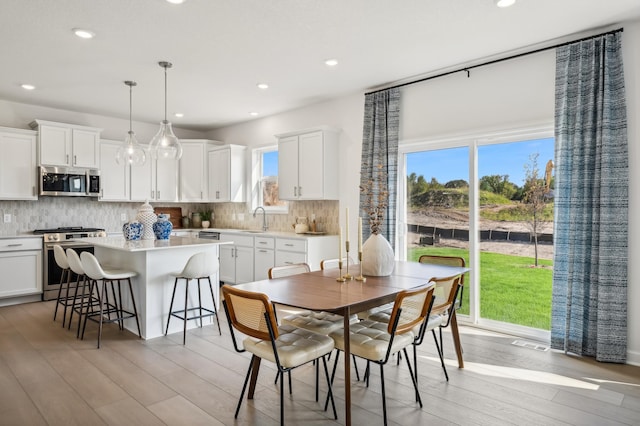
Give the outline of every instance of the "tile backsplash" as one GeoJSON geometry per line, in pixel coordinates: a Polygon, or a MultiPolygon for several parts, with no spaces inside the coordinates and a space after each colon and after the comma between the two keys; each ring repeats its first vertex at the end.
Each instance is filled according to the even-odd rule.
{"type": "MultiPolygon", "coordinates": [[[[142,202],[101,202],[92,198],[76,197],[43,197],[36,201],[0,201],[0,236],[12,236],[31,233],[35,229],[53,228],[67,226],[99,227],[111,232],[120,232],[123,223],[134,218],[142,202]],[[11,215],[11,222],[7,223],[1,221],[6,213],[11,215]],[[126,221],[120,220],[123,214],[127,217],[126,221]]],[[[289,214],[267,214],[269,230],[276,231],[291,231],[296,217],[310,217],[315,214],[319,231],[324,231],[330,234],[338,234],[338,201],[298,201],[289,203],[289,214]]],[[[182,207],[182,214],[186,216],[196,211],[213,210],[215,216],[211,227],[222,228],[259,229],[262,225],[261,215],[253,219],[253,212],[246,203],[224,203],[208,204],[186,203],[151,203],[155,206],[182,207]]]]}

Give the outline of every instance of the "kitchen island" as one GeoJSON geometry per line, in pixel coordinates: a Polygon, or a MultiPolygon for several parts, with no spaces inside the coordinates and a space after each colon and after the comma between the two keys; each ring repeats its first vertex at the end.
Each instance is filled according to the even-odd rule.
{"type": "MultiPolygon", "coordinates": [[[[164,335],[175,278],[169,273],[182,270],[192,255],[201,252],[209,252],[213,263],[219,258],[218,246],[225,243],[219,241],[187,237],[172,237],[168,240],[150,240],[128,241],[121,237],[108,237],[106,238],[85,238],[81,241],[91,244],[95,247],[95,256],[105,268],[110,266],[137,272],[137,276],[132,280],[142,337],[148,339],[164,335]]],[[[184,308],[185,295],[184,284],[180,284],[176,293],[173,310],[184,308]]],[[[213,308],[207,283],[202,283],[202,307],[213,308]]],[[[197,286],[192,284],[188,295],[190,306],[197,306],[198,302],[197,286]]],[[[215,304],[220,314],[219,307],[218,274],[210,278],[214,287],[215,304]]],[[[183,325],[181,321],[172,321],[169,333],[182,332],[183,325]]],[[[135,319],[125,320],[125,327],[137,335],[135,319]]],[[[126,308],[132,308],[131,302],[123,293],[123,303],[126,308]]],[[[188,321],[188,328],[199,326],[199,321],[188,321]]],[[[208,321],[216,321],[212,316],[208,321]]]]}

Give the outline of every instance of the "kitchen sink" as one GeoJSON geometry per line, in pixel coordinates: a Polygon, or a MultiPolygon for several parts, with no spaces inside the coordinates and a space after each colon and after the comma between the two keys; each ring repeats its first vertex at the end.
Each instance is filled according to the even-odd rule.
{"type": "Polygon", "coordinates": [[[248,233],[263,233],[266,231],[258,230],[241,230],[241,232],[248,233]]]}

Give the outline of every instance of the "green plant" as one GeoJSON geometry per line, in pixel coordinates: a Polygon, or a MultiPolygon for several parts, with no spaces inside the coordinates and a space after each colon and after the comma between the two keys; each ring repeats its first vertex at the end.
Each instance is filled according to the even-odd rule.
{"type": "Polygon", "coordinates": [[[212,213],[212,211],[210,210],[205,210],[200,213],[201,220],[204,221],[211,221],[212,213]]]}

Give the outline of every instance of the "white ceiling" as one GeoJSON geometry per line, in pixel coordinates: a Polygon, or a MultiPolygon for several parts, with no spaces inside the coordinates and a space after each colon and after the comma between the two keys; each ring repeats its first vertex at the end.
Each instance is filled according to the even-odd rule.
{"type": "Polygon", "coordinates": [[[594,28],[599,28],[640,17],[640,0],[520,0],[510,8],[500,9],[490,0],[188,0],[182,5],[172,5],[163,0],[1,0],[0,5],[0,99],[128,119],[129,95],[124,79],[139,82],[133,93],[133,117],[135,121],[158,122],[164,115],[164,72],[156,62],[166,59],[175,65],[168,72],[168,117],[177,127],[205,130],[253,119],[248,112],[257,111],[261,117],[344,95],[362,92],[388,84],[594,28]],[[78,26],[97,33],[93,40],[80,40],[70,31],[78,26]],[[331,69],[323,64],[327,58],[339,59],[339,65],[331,69]],[[38,88],[27,92],[19,86],[29,82],[38,88]],[[269,90],[259,90],[256,83],[268,82],[269,90]],[[173,118],[174,112],[184,112],[184,118],[173,118]]]}

